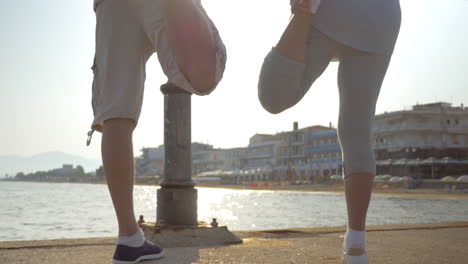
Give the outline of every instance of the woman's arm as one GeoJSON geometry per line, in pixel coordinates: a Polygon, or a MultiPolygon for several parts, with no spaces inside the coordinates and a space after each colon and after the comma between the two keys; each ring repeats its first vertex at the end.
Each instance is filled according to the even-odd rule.
{"type": "Polygon", "coordinates": [[[202,93],[211,90],[215,84],[216,66],[216,44],[211,27],[207,19],[201,11],[192,0],[167,0],[167,16],[168,36],[175,58],[180,69],[195,90],[202,93]]]}

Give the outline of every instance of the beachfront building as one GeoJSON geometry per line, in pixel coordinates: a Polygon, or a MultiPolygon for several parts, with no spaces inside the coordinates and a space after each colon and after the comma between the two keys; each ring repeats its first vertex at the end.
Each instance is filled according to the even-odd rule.
{"type": "Polygon", "coordinates": [[[279,147],[280,143],[278,135],[260,134],[256,134],[250,138],[250,142],[247,148],[245,159],[245,169],[269,169],[274,168],[277,164],[277,154],[279,147]]]}
{"type": "Polygon", "coordinates": [[[458,107],[454,107],[449,103],[440,102],[413,106],[411,110],[406,110],[384,113],[376,116],[374,124],[374,146],[377,162],[378,173],[402,176],[411,176],[421,178],[439,178],[449,175],[454,176],[468,173],[468,109],[462,105],[458,107]]]}
{"type": "Polygon", "coordinates": [[[216,149],[209,150],[203,150],[192,153],[192,175],[196,175],[201,173],[210,171],[223,170],[224,166],[224,154],[222,150],[216,149]]]}
{"type": "Polygon", "coordinates": [[[278,134],[280,141],[280,143],[277,160],[278,160],[276,168],[280,171],[284,178],[291,180],[301,177],[301,168],[303,168],[305,163],[304,140],[304,129],[299,129],[299,126],[297,122],[294,122],[292,131],[282,132],[278,134]]]}
{"type": "MultiPolygon", "coordinates": [[[[159,147],[155,148],[141,148],[142,155],[136,158],[136,168],[137,176],[155,176],[157,175],[162,176],[164,172],[164,158],[165,154],[164,145],[160,145],[159,147]]],[[[198,143],[191,143],[191,149],[192,153],[196,153],[205,151],[209,151],[213,150],[213,146],[208,144],[198,143]]]]}
{"type": "Polygon", "coordinates": [[[312,126],[299,129],[297,121],[295,123],[292,131],[279,133],[281,143],[278,154],[278,170],[284,179],[294,182],[315,182],[319,181],[321,177],[338,173],[338,168],[341,161],[341,153],[336,134],[336,129],[331,127],[319,126],[312,126]]]}
{"type": "Polygon", "coordinates": [[[52,171],[56,173],[56,174],[63,175],[69,175],[73,173],[74,173],[75,169],[72,164],[63,164],[62,167],[63,168],[59,168],[52,171]]]}
{"type": "Polygon", "coordinates": [[[195,175],[205,172],[214,171],[218,171],[229,172],[238,170],[243,168],[244,166],[246,152],[246,148],[233,148],[229,149],[206,149],[202,150],[194,151],[192,155],[192,174],[195,175]]]}
{"type": "Polygon", "coordinates": [[[305,145],[305,152],[307,163],[307,170],[314,182],[318,182],[327,179],[332,175],[341,175],[342,154],[337,135],[337,130],[330,125],[329,127],[317,126],[310,127],[307,131],[305,145]]]}
{"type": "Polygon", "coordinates": [[[162,175],[164,170],[164,146],[162,145],[156,148],[141,148],[141,155],[135,159],[135,163],[136,175],[137,177],[162,175]]]}
{"type": "Polygon", "coordinates": [[[245,166],[246,160],[247,148],[231,148],[229,149],[223,149],[223,170],[237,172],[235,171],[242,170],[245,166]]]}

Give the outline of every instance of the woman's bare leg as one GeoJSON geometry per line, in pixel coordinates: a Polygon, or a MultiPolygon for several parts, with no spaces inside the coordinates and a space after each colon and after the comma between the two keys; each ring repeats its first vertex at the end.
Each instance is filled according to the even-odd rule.
{"type": "Polygon", "coordinates": [[[347,204],[348,214],[348,227],[354,230],[359,231],[364,231],[366,224],[366,218],[367,212],[371,197],[372,185],[374,175],[366,174],[355,174],[348,176],[345,180],[345,191],[347,204]]]}
{"type": "Polygon", "coordinates": [[[111,119],[105,121],[103,128],[102,143],[101,147],[102,151],[102,158],[104,170],[118,221],[119,229],[119,236],[129,236],[135,234],[138,230],[133,207],[134,166],[132,139],[132,134],[135,127],[135,121],[128,119],[111,119]]]}
{"type": "Polygon", "coordinates": [[[288,26],[284,32],[280,40],[276,46],[277,51],[282,55],[294,60],[301,62],[306,62],[306,56],[307,52],[306,48],[306,43],[309,31],[312,15],[307,13],[301,13],[294,14],[288,26]]]}

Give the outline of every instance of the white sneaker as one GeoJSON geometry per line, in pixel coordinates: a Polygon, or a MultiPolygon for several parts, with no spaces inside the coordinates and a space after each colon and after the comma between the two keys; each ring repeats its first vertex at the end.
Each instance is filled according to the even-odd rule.
{"type": "Polygon", "coordinates": [[[362,248],[349,248],[351,249],[344,250],[342,258],[342,264],[368,264],[368,258],[366,250],[362,248]]]}

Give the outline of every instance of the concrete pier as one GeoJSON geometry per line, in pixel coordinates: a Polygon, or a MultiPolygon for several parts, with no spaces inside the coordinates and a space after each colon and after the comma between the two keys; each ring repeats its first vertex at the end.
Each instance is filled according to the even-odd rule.
{"type": "MultiPolygon", "coordinates": [[[[215,263],[234,264],[288,264],[292,263],[303,264],[336,264],[341,263],[341,253],[342,237],[345,227],[318,228],[256,231],[252,232],[234,232],[244,240],[244,244],[225,246],[199,247],[166,247],[166,256],[160,260],[143,262],[149,264],[211,264],[215,263]]],[[[370,262],[374,264],[394,263],[415,264],[439,264],[443,263],[458,264],[465,264],[468,257],[468,221],[459,223],[449,223],[406,225],[376,226],[368,228],[367,238],[370,262]]],[[[7,242],[0,243],[0,263],[31,264],[47,263],[54,264],[110,263],[115,245],[115,238],[94,238],[90,239],[82,239],[39,241],[7,242]]]]}

